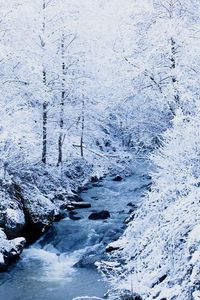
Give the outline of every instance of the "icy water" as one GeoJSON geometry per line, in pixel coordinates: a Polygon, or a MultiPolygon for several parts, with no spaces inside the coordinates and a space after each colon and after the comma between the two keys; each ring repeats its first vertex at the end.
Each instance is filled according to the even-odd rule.
{"type": "Polygon", "coordinates": [[[143,162],[138,162],[135,168],[135,172],[133,176],[126,178],[120,182],[116,182],[108,177],[97,184],[93,184],[89,189],[80,195],[86,201],[91,203],[92,207],[88,209],[77,210],[80,220],[71,220],[67,217],[53,226],[39,241],[24,251],[20,261],[6,273],[0,274],[0,300],[71,300],[77,297],[84,296],[90,296],[103,297],[108,288],[101,278],[93,263],[104,257],[104,249],[108,243],[118,238],[122,232],[124,227],[124,221],[129,215],[130,206],[126,205],[131,202],[137,205],[142,201],[142,197],[147,186],[150,182],[147,175],[149,168],[148,164],[143,162]],[[108,219],[95,221],[87,219],[91,212],[101,210],[108,210],[112,216],[108,219]]]}

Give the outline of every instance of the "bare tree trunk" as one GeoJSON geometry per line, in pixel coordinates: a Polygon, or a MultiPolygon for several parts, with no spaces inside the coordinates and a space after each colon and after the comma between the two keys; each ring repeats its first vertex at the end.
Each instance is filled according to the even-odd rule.
{"type": "MultiPolygon", "coordinates": [[[[42,115],[43,121],[43,125],[42,144],[42,161],[45,165],[47,162],[47,123],[48,117],[47,113],[48,103],[46,100],[44,100],[43,105],[43,111],[42,115]]],[[[42,30],[43,36],[41,41],[41,45],[44,50],[45,46],[45,37],[46,19],[46,0],[43,0],[43,19],[42,30]]],[[[46,71],[44,65],[43,67],[43,82],[45,90],[46,92],[46,71]]]]}
{"type": "Polygon", "coordinates": [[[61,43],[62,67],[62,88],[60,104],[60,122],[59,120],[60,132],[58,142],[58,160],[57,165],[58,167],[61,163],[62,165],[63,155],[63,150],[62,152],[63,147],[64,137],[63,133],[64,119],[64,112],[65,94],[65,59],[64,55],[65,49],[64,50],[65,45],[64,40],[64,34],[62,37],[61,43]]]}
{"type": "Polygon", "coordinates": [[[83,95],[82,104],[82,108],[81,123],[81,136],[80,145],[81,153],[81,157],[84,157],[83,145],[84,141],[84,137],[85,121],[85,102],[84,97],[83,95]]]}
{"type": "MultiPolygon", "coordinates": [[[[177,79],[175,75],[173,74],[171,76],[172,84],[174,92],[174,103],[169,103],[169,107],[172,113],[172,115],[175,115],[176,108],[179,107],[180,103],[180,98],[176,87],[177,81],[177,79]]],[[[171,39],[171,59],[170,57],[171,64],[170,68],[172,71],[174,74],[174,71],[176,68],[176,57],[175,59],[176,53],[176,43],[173,37],[171,39]]]]}
{"type": "MultiPolygon", "coordinates": [[[[176,58],[175,60],[176,52],[176,43],[174,39],[172,37],[171,39],[171,70],[175,70],[176,68],[176,58]]],[[[177,82],[177,79],[175,75],[173,73],[172,75],[172,84],[174,88],[174,96],[175,104],[178,105],[179,105],[179,95],[177,90],[175,86],[177,82]]]]}
{"type": "MultiPolygon", "coordinates": [[[[43,129],[42,146],[42,161],[45,165],[47,161],[47,116],[48,118],[47,113],[48,104],[45,100],[43,103],[43,129]]],[[[43,82],[46,87],[46,72],[44,69],[43,74],[43,82]]]]}
{"type": "Polygon", "coordinates": [[[65,93],[63,90],[62,93],[61,100],[60,107],[61,105],[60,110],[60,132],[58,140],[58,159],[57,166],[58,166],[62,163],[63,157],[63,144],[64,140],[63,129],[64,122],[63,118],[64,114],[64,103],[65,93]]]}

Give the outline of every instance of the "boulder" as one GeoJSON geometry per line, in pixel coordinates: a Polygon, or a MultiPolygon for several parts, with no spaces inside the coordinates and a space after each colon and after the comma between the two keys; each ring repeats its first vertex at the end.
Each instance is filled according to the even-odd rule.
{"type": "Polygon", "coordinates": [[[83,186],[85,187],[80,188],[80,192],[88,191],[89,189],[89,187],[87,186],[83,186]]]}
{"type": "Polygon", "coordinates": [[[132,208],[136,209],[137,207],[134,203],[130,202],[126,205],[129,206],[133,207],[132,208]]]}
{"type": "Polygon", "coordinates": [[[143,300],[141,296],[139,294],[131,292],[127,290],[125,290],[120,297],[121,300],[143,300]]]}
{"type": "Polygon", "coordinates": [[[113,181],[119,182],[123,180],[123,179],[124,178],[119,175],[115,176],[115,178],[114,176],[113,181]]]}
{"type": "Polygon", "coordinates": [[[4,227],[5,232],[9,239],[13,239],[22,235],[23,231],[25,227],[25,218],[24,214],[22,210],[18,208],[14,209],[15,208],[9,208],[9,207],[0,213],[0,225],[3,229],[4,227]]]}
{"type": "Polygon", "coordinates": [[[66,210],[71,211],[75,209],[90,208],[91,206],[91,204],[87,202],[79,201],[81,202],[72,201],[71,202],[63,203],[61,204],[60,208],[63,209],[68,209],[66,210]]]}
{"type": "Polygon", "coordinates": [[[75,206],[73,205],[67,205],[66,208],[68,211],[72,211],[75,210],[75,206]]]}
{"type": "Polygon", "coordinates": [[[93,183],[100,181],[98,180],[100,179],[96,176],[92,176],[90,181],[93,183]]]}
{"type": "Polygon", "coordinates": [[[115,247],[111,245],[108,245],[106,248],[106,252],[108,253],[112,253],[111,252],[121,249],[119,247],[115,247]]]}
{"type": "Polygon", "coordinates": [[[31,185],[23,186],[22,192],[23,202],[23,206],[25,217],[26,223],[26,227],[24,231],[24,235],[29,243],[33,242],[44,232],[48,229],[54,220],[54,216],[58,214],[58,210],[56,206],[35,187],[31,185]]]}
{"type": "Polygon", "coordinates": [[[97,212],[95,212],[91,213],[88,218],[91,220],[103,220],[109,218],[110,218],[110,213],[108,211],[104,210],[101,211],[97,212]]]}
{"type": "Polygon", "coordinates": [[[87,202],[71,202],[71,205],[75,207],[76,208],[80,209],[85,208],[90,208],[91,206],[91,204],[87,202]]]}
{"type": "Polygon", "coordinates": [[[0,227],[4,229],[5,232],[9,239],[12,239],[21,236],[25,227],[25,217],[24,215],[22,201],[21,201],[19,188],[14,184],[13,183],[9,184],[2,185],[0,192],[1,201],[0,216],[0,227]]]}
{"type": "Polygon", "coordinates": [[[58,222],[64,218],[66,217],[64,216],[66,216],[64,212],[60,212],[54,216],[54,221],[57,222],[58,222]]]}
{"type": "Polygon", "coordinates": [[[17,238],[10,240],[8,240],[6,235],[0,228],[0,272],[5,271],[6,271],[8,267],[10,264],[18,259],[24,247],[26,242],[24,238],[17,238]]]}

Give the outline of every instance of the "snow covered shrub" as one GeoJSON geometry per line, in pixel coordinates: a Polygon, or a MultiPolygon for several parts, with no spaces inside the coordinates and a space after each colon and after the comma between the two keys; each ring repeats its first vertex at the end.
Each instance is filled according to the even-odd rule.
{"type": "Polygon", "coordinates": [[[171,116],[168,109],[167,105],[159,106],[152,100],[148,97],[143,94],[141,96],[140,95],[128,97],[122,101],[111,110],[113,111],[108,110],[107,124],[108,128],[113,140],[117,139],[119,146],[123,149],[128,150],[134,152],[145,152],[159,146],[161,142],[161,133],[166,130],[169,125],[171,116]]]}
{"type": "Polygon", "coordinates": [[[185,117],[181,111],[178,111],[174,120],[173,128],[167,131],[164,135],[164,146],[151,157],[156,166],[156,171],[152,174],[153,182],[152,191],[147,194],[143,204],[138,210],[133,220],[129,224],[122,238],[116,242],[112,246],[120,249],[111,254],[111,262],[101,262],[100,268],[111,285],[111,299],[122,299],[115,297],[128,289],[131,293],[137,293],[144,299],[154,299],[181,300],[198,299],[200,288],[200,211],[199,207],[200,201],[200,182],[199,178],[200,168],[200,136],[199,129],[200,125],[198,116],[194,117],[185,117]]]}

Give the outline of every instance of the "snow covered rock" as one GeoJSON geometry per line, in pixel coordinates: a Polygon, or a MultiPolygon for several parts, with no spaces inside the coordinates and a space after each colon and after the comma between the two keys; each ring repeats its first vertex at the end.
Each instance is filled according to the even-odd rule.
{"type": "Polygon", "coordinates": [[[0,271],[5,271],[10,264],[11,263],[17,259],[18,259],[25,245],[25,240],[23,237],[17,238],[10,240],[8,240],[6,235],[0,227],[0,271]]]}
{"type": "Polygon", "coordinates": [[[131,292],[128,290],[127,291],[123,291],[123,293],[121,294],[119,294],[119,298],[114,299],[116,300],[143,300],[141,296],[135,293],[131,292]]]}
{"type": "Polygon", "coordinates": [[[110,243],[106,248],[106,252],[109,253],[114,251],[119,250],[119,247],[114,245],[114,243],[110,243]]]}
{"type": "Polygon", "coordinates": [[[16,209],[11,208],[7,208],[5,211],[5,216],[4,214],[5,222],[4,227],[7,235],[11,238],[18,237],[23,231],[25,227],[25,219],[24,212],[20,209],[14,210],[16,209]]]}
{"type": "Polygon", "coordinates": [[[53,202],[42,194],[38,188],[32,185],[27,185],[22,187],[23,207],[24,211],[26,220],[26,235],[29,240],[30,238],[30,241],[35,239],[51,225],[54,220],[55,215],[59,214],[59,210],[53,202]]]}
{"type": "Polygon", "coordinates": [[[21,200],[18,196],[18,193],[16,185],[12,183],[13,184],[2,184],[2,187],[0,191],[1,204],[0,207],[0,227],[2,227],[9,238],[13,238],[17,237],[21,235],[25,227],[25,218],[23,210],[23,206],[21,200]]]}

